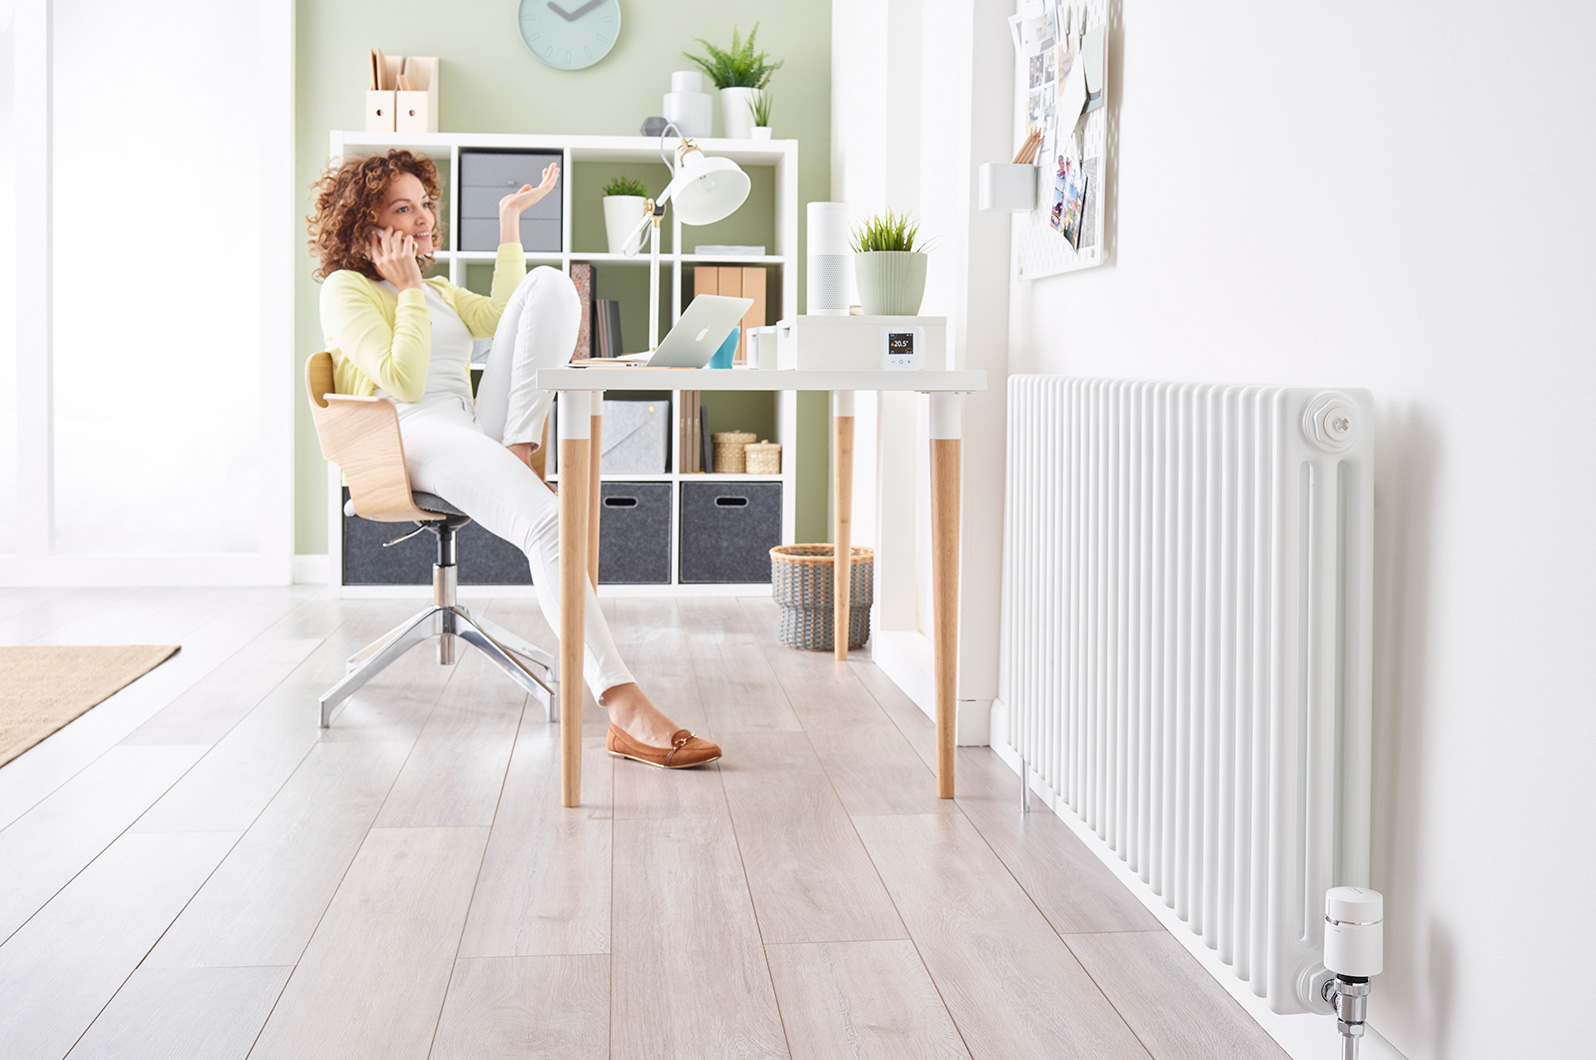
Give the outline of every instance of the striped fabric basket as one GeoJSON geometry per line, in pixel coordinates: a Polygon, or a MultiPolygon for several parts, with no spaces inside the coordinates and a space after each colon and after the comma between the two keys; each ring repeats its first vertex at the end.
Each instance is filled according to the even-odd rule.
{"type": "MultiPolygon", "coordinates": [[[[788,647],[807,650],[833,650],[834,592],[834,546],[830,544],[796,544],[771,548],[773,596],[781,610],[779,638],[788,647]]],[[[855,546],[851,551],[851,579],[848,645],[850,649],[863,646],[869,638],[871,606],[873,602],[873,549],[855,546]]]]}

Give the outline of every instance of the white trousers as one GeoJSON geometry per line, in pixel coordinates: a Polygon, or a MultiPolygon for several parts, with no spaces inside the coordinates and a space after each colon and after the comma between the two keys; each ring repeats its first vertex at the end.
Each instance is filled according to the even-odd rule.
{"type": "MultiPolygon", "coordinates": [[[[555,268],[537,267],[524,278],[502,315],[473,409],[451,395],[399,407],[406,466],[414,488],[443,497],[489,531],[521,549],[527,557],[539,605],[552,630],[560,629],[559,582],[558,500],[529,467],[506,449],[507,444],[539,441],[553,395],[534,388],[535,370],[566,364],[572,355],[580,322],[580,302],[569,277],[555,268]]],[[[586,587],[584,678],[596,699],[607,689],[635,680],[620,657],[591,585],[586,587]]]]}

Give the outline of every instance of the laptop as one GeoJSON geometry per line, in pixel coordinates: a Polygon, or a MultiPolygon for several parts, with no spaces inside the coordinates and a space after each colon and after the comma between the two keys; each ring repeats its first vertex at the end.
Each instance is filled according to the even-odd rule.
{"type": "Polygon", "coordinates": [[[627,354],[613,358],[595,358],[572,362],[584,366],[633,366],[687,368],[704,368],[753,305],[753,299],[702,294],[694,299],[651,356],[647,353],[627,354]]]}
{"type": "Polygon", "coordinates": [[[707,366],[714,355],[753,305],[753,299],[703,294],[695,297],[646,363],[648,367],[672,367],[701,368],[707,366]]]}

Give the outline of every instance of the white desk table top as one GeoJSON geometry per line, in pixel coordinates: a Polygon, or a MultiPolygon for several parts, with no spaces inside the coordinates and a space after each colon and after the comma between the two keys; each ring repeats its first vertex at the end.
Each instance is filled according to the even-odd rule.
{"type": "Polygon", "coordinates": [[[950,371],[938,370],[812,370],[692,369],[605,366],[599,367],[567,367],[538,370],[536,384],[540,389],[561,391],[641,390],[762,391],[796,390],[808,391],[982,392],[986,389],[986,371],[977,370],[950,371]]]}

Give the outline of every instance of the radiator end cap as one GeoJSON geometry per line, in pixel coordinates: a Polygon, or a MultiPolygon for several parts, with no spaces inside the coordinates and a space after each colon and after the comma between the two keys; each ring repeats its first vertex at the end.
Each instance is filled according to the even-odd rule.
{"type": "Polygon", "coordinates": [[[1302,429],[1307,441],[1326,452],[1343,452],[1357,441],[1361,416],[1354,402],[1341,392],[1329,391],[1318,395],[1308,402],[1303,412],[1302,429]]]}

